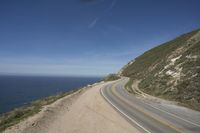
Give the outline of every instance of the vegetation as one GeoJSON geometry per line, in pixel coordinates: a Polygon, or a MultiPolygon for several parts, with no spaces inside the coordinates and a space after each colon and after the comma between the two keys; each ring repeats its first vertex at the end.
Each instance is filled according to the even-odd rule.
{"type": "Polygon", "coordinates": [[[161,64],[163,65],[156,69],[160,69],[165,65],[164,61],[166,57],[170,55],[171,52],[175,50],[179,47],[185,44],[187,40],[191,37],[196,33],[197,33],[197,30],[190,33],[186,34],[185,34],[173,40],[158,46],[146,52],[140,56],[135,59],[134,63],[133,63],[125,68],[122,72],[123,75],[129,77],[136,78],[140,77],[139,78],[145,77],[146,74],[148,74],[149,70],[150,67],[156,65],[158,62],[160,66],[161,64]]]}
{"type": "Polygon", "coordinates": [[[133,63],[130,63],[123,69],[122,74],[124,76],[130,77],[130,81],[128,82],[126,86],[131,93],[131,85],[133,80],[137,79],[141,80],[139,87],[141,90],[151,95],[157,96],[163,98],[180,102],[183,105],[200,111],[200,50],[200,33],[198,29],[189,33],[183,35],[173,40],[158,46],[146,52],[140,56],[135,59],[133,63]]]}
{"type": "Polygon", "coordinates": [[[104,81],[112,81],[120,79],[120,76],[116,74],[109,74],[108,76],[104,78],[104,81]]]}
{"type": "Polygon", "coordinates": [[[17,108],[12,111],[9,112],[1,115],[0,118],[0,132],[4,131],[7,128],[18,123],[22,120],[37,113],[41,110],[44,105],[48,105],[52,103],[61,98],[73,93],[78,90],[73,90],[73,91],[62,93],[60,93],[56,95],[47,97],[34,101],[29,105],[17,108]]]}
{"type": "Polygon", "coordinates": [[[128,82],[127,82],[125,86],[126,90],[130,93],[134,93],[134,91],[132,89],[133,79],[131,77],[128,82]]]}

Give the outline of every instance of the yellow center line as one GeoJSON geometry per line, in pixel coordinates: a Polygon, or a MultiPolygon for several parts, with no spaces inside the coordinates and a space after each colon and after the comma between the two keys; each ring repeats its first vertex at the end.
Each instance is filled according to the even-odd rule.
{"type": "MultiPolygon", "coordinates": [[[[134,107],[137,111],[141,112],[147,116],[153,119],[166,126],[169,127],[174,130],[180,133],[184,133],[183,129],[180,129],[163,120],[159,118],[156,118],[151,114],[146,111],[143,110],[138,107],[139,106],[134,105],[134,107]]],[[[112,93],[117,97],[120,99],[121,99],[121,101],[130,106],[133,106],[133,104],[129,101],[125,99],[116,92],[115,88],[116,84],[113,84],[111,88],[112,93]]]]}

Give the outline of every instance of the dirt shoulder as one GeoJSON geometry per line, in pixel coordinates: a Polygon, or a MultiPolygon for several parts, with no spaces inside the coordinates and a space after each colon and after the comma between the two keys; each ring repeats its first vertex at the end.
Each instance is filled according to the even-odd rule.
{"type": "Polygon", "coordinates": [[[44,107],[41,112],[31,117],[30,117],[16,125],[6,130],[5,133],[36,133],[34,132],[41,133],[98,133],[108,133],[112,132],[119,133],[133,133],[131,132],[137,133],[138,131],[131,125],[117,112],[104,100],[100,93],[100,88],[109,83],[102,83],[89,87],[85,88],[71,95],[65,97],[61,99],[50,105],[44,107]]]}

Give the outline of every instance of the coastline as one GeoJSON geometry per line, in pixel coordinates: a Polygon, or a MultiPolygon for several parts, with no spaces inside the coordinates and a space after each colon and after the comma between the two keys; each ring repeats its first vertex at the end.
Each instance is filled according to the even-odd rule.
{"type": "Polygon", "coordinates": [[[103,78],[101,77],[95,76],[97,77],[87,76],[46,76],[20,75],[0,75],[0,88],[1,86],[0,95],[0,106],[1,106],[0,110],[0,114],[1,114],[12,111],[13,109],[21,107],[30,105],[30,103],[39,99],[43,99],[48,97],[51,96],[55,96],[62,93],[68,92],[75,89],[81,88],[89,84],[92,84],[101,80],[103,78]]]}
{"type": "Polygon", "coordinates": [[[85,87],[83,87],[81,88],[72,90],[68,92],[64,92],[60,93],[39,99],[33,101],[27,105],[18,107],[13,109],[13,110],[0,114],[0,132],[2,132],[11,127],[16,125],[22,121],[23,121],[29,118],[29,117],[33,117],[38,114],[42,112],[45,112],[45,108],[49,108],[47,107],[50,106],[58,102],[58,101],[67,97],[67,98],[72,96],[76,94],[77,93],[81,92],[85,87]]]}
{"type": "Polygon", "coordinates": [[[29,117],[22,120],[17,124],[6,129],[3,133],[23,133],[27,132],[32,133],[36,132],[39,133],[45,132],[50,133],[55,133],[60,132],[58,133],[71,132],[87,133],[100,132],[113,132],[113,131],[117,133],[124,132],[130,133],[134,131],[139,132],[131,125],[117,112],[106,102],[103,98],[100,93],[100,88],[105,85],[111,82],[99,82],[88,86],[84,87],[73,93],[61,98],[50,104],[42,107],[41,111],[29,117]]]}

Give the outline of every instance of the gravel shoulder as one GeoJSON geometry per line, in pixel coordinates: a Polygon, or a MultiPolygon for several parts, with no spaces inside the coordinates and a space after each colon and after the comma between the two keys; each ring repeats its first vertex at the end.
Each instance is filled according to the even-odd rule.
{"type": "Polygon", "coordinates": [[[108,133],[112,132],[119,133],[130,133],[134,132],[135,133],[140,132],[130,124],[116,111],[104,100],[100,93],[100,88],[110,83],[111,82],[106,83],[99,83],[95,85],[81,89],[80,91],[75,92],[75,93],[58,100],[54,103],[44,107],[39,113],[33,116],[28,118],[16,125],[6,130],[5,133],[36,133],[34,132],[41,133],[95,133],[108,133]]]}

